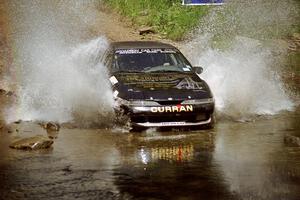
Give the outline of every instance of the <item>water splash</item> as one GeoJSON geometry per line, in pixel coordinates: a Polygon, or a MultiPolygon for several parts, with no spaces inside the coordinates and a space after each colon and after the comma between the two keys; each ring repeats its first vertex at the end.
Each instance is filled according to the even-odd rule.
{"type": "Polygon", "coordinates": [[[295,23],[297,14],[293,1],[282,2],[278,1],[265,1],[259,0],[248,2],[236,0],[228,3],[223,7],[219,7],[212,11],[211,14],[202,21],[198,30],[194,32],[193,39],[185,45],[184,50],[191,60],[194,65],[201,65],[204,69],[204,73],[200,76],[205,79],[211,87],[216,100],[216,108],[221,114],[237,120],[247,120],[251,119],[255,116],[265,114],[272,115],[284,110],[292,110],[294,104],[287,94],[279,75],[280,63],[281,58],[284,57],[286,50],[274,40],[286,34],[286,30],[290,30],[295,23]]]}
{"type": "Polygon", "coordinates": [[[113,99],[107,77],[107,73],[104,66],[100,62],[100,58],[109,44],[105,37],[99,37],[88,42],[81,42],[92,36],[87,23],[91,20],[95,10],[92,9],[94,5],[94,1],[54,1],[13,1],[10,3],[11,15],[11,20],[15,31],[13,37],[14,43],[16,50],[16,59],[13,64],[19,69],[15,72],[19,75],[16,81],[18,86],[18,103],[10,111],[6,121],[11,121],[21,119],[23,120],[54,121],[62,123],[75,121],[78,125],[88,126],[92,124],[106,124],[111,119],[112,113],[112,103],[113,99]]]}
{"type": "Polygon", "coordinates": [[[101,63],[97,62],[100,55],[107,45],[107,41],[103,38],[97,38],[85,44],[80,45],[73,50],[69,55],[56,56],[55,59],[48,63],[42,62],[30,69],[27,68],[25,74],[22,84],[18,91],[19,101],[18,108],[18,118],[25,120],[41,120],[46,121],[69,122],[73,120],[81,123],[104,122],[107,116],[112,114],[112,96],[109,84],[107,80],[105,67],[101,63]]]}
{"type": "Polygon", "coordinates": [[[227,115],[240,120],[245,120],[254,115],[258,115],[267,114],[271,115],[283,110],[291,110],[293,107],[293,103],[286,94],[282,83],[275,71],[272,71],[272,64],[273,60],[271,51],[265,48],[256,40],[252,40],[248,38],[237,38],[233,46],[225,52],[212,50],[206,51],[199,59],[198,63],[202,66],[206,66],[207,68],[203,74],[202,77],[207,80],[213,91],[216,99],[216,105],[217,109],[227,115]]]}

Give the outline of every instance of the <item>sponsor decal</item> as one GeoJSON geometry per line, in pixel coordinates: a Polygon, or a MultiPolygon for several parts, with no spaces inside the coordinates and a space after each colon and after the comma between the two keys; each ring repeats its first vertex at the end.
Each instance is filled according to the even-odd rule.
{"type": "Polygon", "coordinates": [[[116,98],[118,97],[119,91],[115,90],[113,93],[113,97],[116,98]]]}
{"type": "Polygon", "coordinates": [[[161,122],[160,124],[163,126],[172,126],[181,125],[182,126],[186,124],[186,122],[161,122]]]}
{"type": "Polygon", "coordinates": [[[178,112],[193,112],[193,105],[178,105],[174,106],[170,106],[156,107],[151,107],[151,112],[156,113],[166,113],[171,112],[169,113],[178,112]]]}
{"type": "Polygon", "coordinates": [[[118,83],[118,81],[115,76],[113,76],[109,78],[110,81],[112,85],[114,85],[118,83]]]}
{"type": "Polygon", "coordinates": [[[181,80],[185,78],[190,78],[190,76],[189,75],[175,74],[165,74],[163,75],[159,74],[151,75],[140,75],[142,74],[137,75],[129,74],[121,74],[123,75],[119,76],[121,80],[125,81],[126,82],[144,82],[142,83],[149,82],[165,82],[176,81],[181,80]]]}
{"type": "Polygon", "coordinates": [[[149,53],[175,53],[177,52],[171,49],[120,49],[122,50],[118,50],[114,53],[119,54],[132,54],[149,53]]]}

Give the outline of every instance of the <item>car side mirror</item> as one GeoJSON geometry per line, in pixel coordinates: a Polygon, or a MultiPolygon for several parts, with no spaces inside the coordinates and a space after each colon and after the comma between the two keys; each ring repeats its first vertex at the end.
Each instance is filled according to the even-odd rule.
{"type": "Polygon", "coordinates": [[[203,72],[203,68],[199,66],[195,66],[194,68],[193,66],[193,71],[198,74],[201,74],[203,72]]]}

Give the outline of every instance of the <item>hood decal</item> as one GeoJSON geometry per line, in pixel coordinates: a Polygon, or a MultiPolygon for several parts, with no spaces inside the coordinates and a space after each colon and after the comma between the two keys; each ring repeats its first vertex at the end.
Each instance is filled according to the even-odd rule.
{"type": "Polygon", "coordinates": [[[170,73],[166,74],[166,73],[161,74],[163,73],[133,74],[129,74],[123,73],[125,74],[121,74],[117,75],[117,78],[122,84],[131,88],[142,89],[148,89],[152,90],[157,89],[168,89],[172,88],[177,89],[195,89],[199,90],[203,89],[203,85],[200,79],[197,78],[196,81],[192,74],[174,73],[170,73]]]}
{"type": "MultiPolygon", "coordinates": [[[[180,101],[186,99],[209,98],[211,95],[210,91],[206,85],[206,83],[199,78],[196,74],[192,73],[177,73],[171,72],[173,73],[117,73],[113,74],[118,82],[113,87],[114,89],[119,91],[119,97],[125,99],[143,99],[164,100],[168,101],[170,97],[175,101],[180,101]]],[[[169,108],[166,108],[166,111],[169,111],[169,108]]],[[[174,110],[175,113],[175,107],[174,110]]]]}
{"type": "Polygon", "coordinates": [[[132,82],[130,83],[149,82],[170,82],[187,77],[189,77],[189,75],[181,74],[161,74],[163,73],[156,74],[152,74],[148,73],[150,74],[122,74],[119,76],[121,80],[127,83],[132,82]]]}
{"type": "Polygon", "coordinates": [[[198,90],[202,90],[203,88],[203,84],[200,83],[202,82],[197,82],[193,80],[189,77],[190,78],[185,78],[175,86],[178,89],[187,89],[198,90]]]}

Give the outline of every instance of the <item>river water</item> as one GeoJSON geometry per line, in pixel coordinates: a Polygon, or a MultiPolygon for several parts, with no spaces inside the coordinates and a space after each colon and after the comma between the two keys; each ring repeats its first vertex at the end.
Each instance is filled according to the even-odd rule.
{"type": "Polygon", "coordinates": [[[141,133],[131,133],[125,132],[121,129],[73,129],[63,128],[57,133],[48,133],[48,136],[55,137],[53,147],[47,150],[33,151],[21,151],[8,148],[8,144],[14,137],[19,136],[40,134],[47,135],[46,131],[42,129],[37,125],[26,123],[16,124],[14,128],[19,130],[11,134],[3,133],[1,139],[0,174],[1,184],[0,189],[1,199],[270,199],[300,199],[300,149],[296,147],[289,147],[284,144],[284,134],[300,135],[300,112],[299,108],[294,112],[288,112],[270,117],[264,117],[255,121],[246,123],[227,121],[219,121],[214,129],[210,130],[188,131],[181,130],[166,132],[151,130],[141,133]]]}

